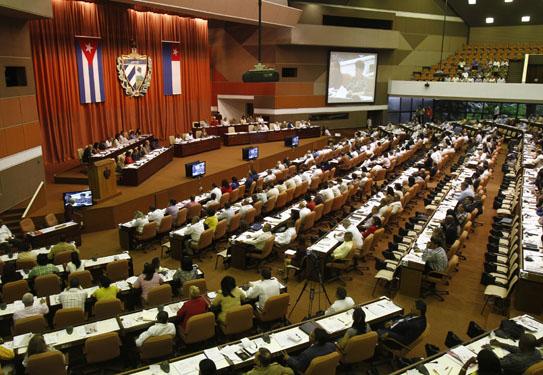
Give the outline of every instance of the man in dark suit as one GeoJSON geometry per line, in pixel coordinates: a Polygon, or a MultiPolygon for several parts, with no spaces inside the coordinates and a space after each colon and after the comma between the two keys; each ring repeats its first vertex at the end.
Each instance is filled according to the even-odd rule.
{"type": "Polygon", "coordinates": [[[415,302],[416,312],[393,320],[387,323],[383,329],[378,330],[379,337],[380,341],[390,348],[397,349],[408,346],[421,336],[425,330],[427,325],[426,315],[426,303],[422,300],[418,300],[415,302]]]}
{"type": "Polygon", "coordinates": [[[314,358],[329,354],[336,350],[335,344],[331,341],[327,332],[321,328],[315,328],[311,334],[310,337],[311,346],[298,355],[290,357],[285,353],[285,358],[288,366],[302,373],[307,369],[314,358]]]}

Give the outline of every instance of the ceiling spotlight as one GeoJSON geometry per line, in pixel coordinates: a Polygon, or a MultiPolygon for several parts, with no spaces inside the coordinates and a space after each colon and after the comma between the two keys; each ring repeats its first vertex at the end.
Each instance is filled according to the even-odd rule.
{"type": "Polygon", "coordinates": [[[521,18],[521,22],[530,22],[531,17],[529,16],[522,16],[521,18]]]}
{"type": "Polygon", "coordinates": [[[486,22],[487,24],[491,24],[494,23],[494,18],[492,17],[486,17],[485,23],[486,22]]]}
{"type": "Polygon", "coordinates": [[[471,5],[475,5],[476,4],[476,0],[468,0],[468,4],[471,5]]]}
{"type": "Polygon", "coordinates": [[[505,3],[509,3],[513,2],[513,0],[504,0],[505,3]]]}

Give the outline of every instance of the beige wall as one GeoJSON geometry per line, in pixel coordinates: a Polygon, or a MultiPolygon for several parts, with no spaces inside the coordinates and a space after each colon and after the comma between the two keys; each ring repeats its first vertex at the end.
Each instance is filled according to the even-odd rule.
{"type": "MultiPolygon", "coordinates": [[[[242,84],[241,79],[243,72],[252,67],[257,61],[256,29],[243,25],[224,24],[210,29],[210,38],[213,78],[213,96],[220,94],[239,94],[255,96],[255,108],[271,108],[275,109],[317,107],[325,107],[328,54],[334,45],[327,46],[305,45],[303,43],[291,44],[288,30],[265,28],[263,40],[263,63],[276,68],[280,72],[283,67],[298,68],[298,76],[294,78],[281,78],[278,83],[268,84],[242,84]]],[[[418,18],[397,16],[394,12],[386,11],[378,12],[359,9],[290,2],[292,6],[303,9],[300,24],[321,25],[323,14],[356,17],[388,19],[393,20],[393,29],[397,35],[398,40],[393,49],[378,49],[359,43],[356,37],[358,29],[353,29],[351,40],[345,40],[341,45],[377,51],[379,60],[375,105],[387,105],[387,86],[389,80],[410,80],[414,71],[420,71],[423,66],[431,66],[439,61],[441,44],[442,21],[433,18],[441,13],[439,2],[432,0],[402,1],[352,1],[348,5],[359,4],[364,7],[377,7],[382,4],[382,9],[388,10],[393,9],[392,4],[403,4],[395,9],[409,12],[428,13],[429,17],[418,18]]],[[[444,57],[454,52],[467,42],[468,28],[463,22],[447,22],[447,34],[444,45],[444,57]]],[[[352,114],[350,121],[358,123],[365,123],[367,113],[352,114]]],[[[339,126],[345,126],[345,121],[332,121],[339,126]]],[[[302,118],[298,115],[284,115],[291,119],[302,118]]]]}
{"type": "Polygon", "coordinates": [[[543,25],[524,25],[522,26],[512,26],[490,27],[474,27],[470,28],[470,34],[469,41],[470,43],[493,42],[510,43],[527,42],[543,42],[543,25]]]}
{"type": "Polygon", "coordinates": [[[29,32],[27,22],[23,19],[0,16],[0,80],[0,166],[8,161],[8,157],[19,159],[20,164],[0,171],[0,212],[13,206],[30,197],[39,183],[45,177],[41,157],[34,156],[30,159],[17,157],[20,153],[41,145],[41,134],[36,101],[29,32]],[[22,66],[26,67],[27,86],[21,87],[7,87],[4,74],[5,66],[22,66]]]}

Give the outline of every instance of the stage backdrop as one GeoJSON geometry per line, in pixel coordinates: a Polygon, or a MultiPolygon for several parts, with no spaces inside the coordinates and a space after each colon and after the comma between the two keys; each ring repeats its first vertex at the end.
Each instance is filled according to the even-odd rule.
{"type": "Polygon", "coordinates": [[[44,155],[48,172],[57,172],[77,163],[77,149],[87,144],[112,136],[121,129],[140,129],[144,132],[151,132],[164,141],[170,135],[190,130],[191,121],[210,118],[210,74],[207,21],[133,10],[118,4],[60,0],[53,0],[53,19],[31,21],[31,36],[39,114],[43,133],[44,155]],[[87,36],[100,37],[102,56],[105,101],[101,103],[80,104],[75,43],[75,36],[87,36]],[[151,56],[153,65],[151,84],[145,96],[137,98],[126,96],[117,76],[116,61],[117,57],[131,52],[131,41],[135,42],[139,54],[151,56]],[[165,96],[163,85],[162,41],[179,41],[181,52],[181,69],[182,95],[165,96]]]}

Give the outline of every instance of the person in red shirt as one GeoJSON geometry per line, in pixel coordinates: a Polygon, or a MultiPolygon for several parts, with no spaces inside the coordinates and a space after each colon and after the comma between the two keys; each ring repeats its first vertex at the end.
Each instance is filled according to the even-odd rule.
{"type": "Polygon", "coordinates": [[[316,206],[316,202],[312,199],[311,195],[306,195],[305,198],[306,203],[306,207],[312,211],[314,211],[314,210],[316,206]]]}
{"type": "Polygon", "coordinates": [[[372,220],[371,225],[368,227],[366,229],[362,234],[364,239],[365,238],[367,237],[371,234],[376,233],[374,232],[382,226],[382,224],[381,219],[377,216],[373,216],[371,220],[372,220]]]}
{"type": "Polygon", "coordinates": [[[225,179],[223,179],[221,183],[221,190],[222,194],[229,193],[233,192],[232,191],[232,188],[228,181],[225,179]]]}
{"type": "Polygon", "coordinates": [[[134,159],[132,157],[132,153],[129,151],[128,150],[125,154],[125,165],[128,165],[134,163],[134,159]]]}
{"type": "Polygon", "coordinates": [[[190,299],[184,303],[182,307],[178,310],[177,315],[180,321],[179,329],[181,329],[184,333],[186,326],[187,322],[190,317],[200,314],[208,312],[208,304],[204,298],[200,295],[200,291],[198,287],[193,285],[189,289],[189,293],[190,299]]]}

